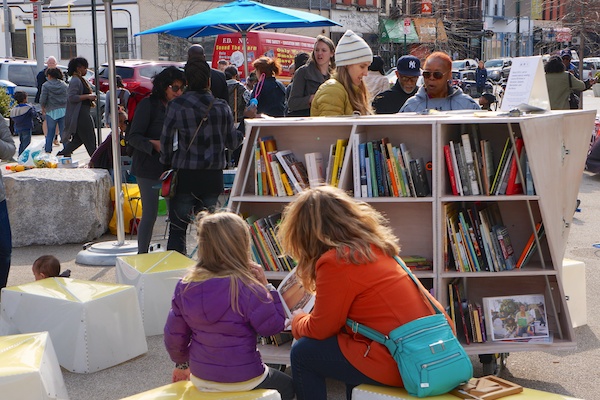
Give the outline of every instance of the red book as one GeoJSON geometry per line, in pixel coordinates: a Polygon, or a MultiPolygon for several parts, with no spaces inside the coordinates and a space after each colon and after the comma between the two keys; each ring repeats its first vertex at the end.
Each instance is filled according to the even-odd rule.
{"type": "MultiPolygon", "coordinates": [[[[524,142],[522,138],[517,138],[515,141],[517,156],[512,158],[512,160],[509,172],[509,177],[507,186],[506,191],[506,195],[510,195],[519,194],[523,193],[523,187],[522,182],[516,183],[518,175],[518,166],[517,164],[520,160],[521,153],[523,148],[524,142]]],[[[525,175],[525,171],[523,171],[523,175],[525,175]]]]}
{"type": "Polygon", "coordinates": [[[456,179],[454,170],[450,151],[450,146],[445,144],[444,148],[444,152],[447,168],[448,173],[450,180],[453,195],[459,195],[458,190],[456,184],[456,179]]]}

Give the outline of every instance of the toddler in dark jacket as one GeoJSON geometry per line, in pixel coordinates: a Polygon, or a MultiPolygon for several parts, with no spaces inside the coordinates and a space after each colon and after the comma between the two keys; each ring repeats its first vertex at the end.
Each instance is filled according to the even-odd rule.
{"type": "Polygon", "coordinates": [[[35,113],[33,106],[27,103],[27,93],[23,91],[18,91],[14,93],[14,98],[17,104],[10,112],[10,117],[13,122],[15,133],[18,134],[20,142],[18,153],[20,155],[27,147],[30,144],[33,126],[33,120],[35,113]]]}

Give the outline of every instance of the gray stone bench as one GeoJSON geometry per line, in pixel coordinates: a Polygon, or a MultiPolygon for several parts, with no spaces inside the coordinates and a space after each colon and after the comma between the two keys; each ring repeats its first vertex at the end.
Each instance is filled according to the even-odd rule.
{"type": "Polygon", "coordinates": [[[110,197],[111,178],[106,170],[81,168],[65,169],[38,168],[3,176],[6,189],[8,210],[12,233],[12,242],[14,247],[33,245],[56,245],[70,243],[84,243],[98,238],[106,232],[113,208],[110,197]]]}

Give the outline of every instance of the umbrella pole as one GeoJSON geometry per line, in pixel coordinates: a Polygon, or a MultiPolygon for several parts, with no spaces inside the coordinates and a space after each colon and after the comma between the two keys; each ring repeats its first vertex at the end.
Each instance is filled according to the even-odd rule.
{"type": "Polygon", "coordinates": [[[244,64],[243,62],[244,68],[244,76],[246,80],[247,81],[249,74],[248,68],[247,47],[247,31],[242,31],[241,33],[243,49],[244,59],[244,64]]]}

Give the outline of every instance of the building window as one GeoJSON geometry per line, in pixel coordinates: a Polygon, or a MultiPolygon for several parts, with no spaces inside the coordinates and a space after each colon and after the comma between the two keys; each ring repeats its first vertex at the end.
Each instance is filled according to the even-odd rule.
{"type": "Polygon", "coordinates": [[[128,33],[127,28],[116,28],[113,30],[114,44],[114,54],[116,59],[124,59],[129,58],[129,52],[128,33]]]}
{"type": "Polygon", "coordinates": [[[60,58],[63,59],[69,60],[77,56],[77,48],[76,33],[75,29],[60,29],[60,58]]]}

